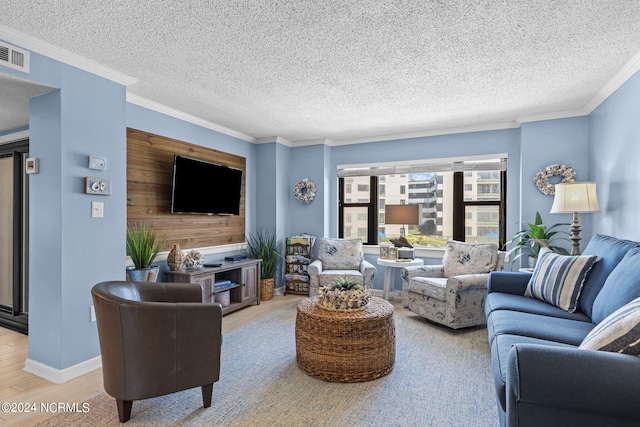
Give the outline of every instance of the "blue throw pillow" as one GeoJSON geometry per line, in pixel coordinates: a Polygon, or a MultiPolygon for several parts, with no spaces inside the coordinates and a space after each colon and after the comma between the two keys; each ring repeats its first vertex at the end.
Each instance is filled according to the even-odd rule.
{"type": "Polygon", "coordinates": [[[582,255],[597,255],[598,259],[594,265],[585,281],[579,300],[579,307],[581,311],[591,318],[594,302],[609,275],[630,249],[640,246],[640,243],[621,239],[601,234],[596,234],[589,242],[582,255]]]}
{"type": "Polygon", "coordinates": [[[534,270],[525,292],[525,296],[532,297],[546,302],[571,313],[576,310],[579,295],[586,277],[596,260],[596,256],[565,256],[556,254],[545,248],[540,253],[534,270]]]}
{"type": "Polygon", "coordinates": [[[628,251],[624,257],[607,278],[602,289],[596,298],[593,305],[593,310],[592,321],[597,324],[618,309],[636,298],[640,297],[640,248],[635,248],[628,251]]]}

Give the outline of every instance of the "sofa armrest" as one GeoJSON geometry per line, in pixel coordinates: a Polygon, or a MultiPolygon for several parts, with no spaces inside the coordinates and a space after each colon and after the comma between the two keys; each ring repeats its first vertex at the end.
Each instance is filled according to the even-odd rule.
{"type": "Polygon", "coordinates": [[[635,423],[640,419],[640,358],[636,356],[566,347],[557,347],[533,344],[515,344],[509,352],[506,386],[507,400],[507,425],[623,425],[635,423]]]}
{"type": "Polygon", "coordinates": [[[428,265],[426,266],[402,267],[401,270],[401,274],[403,281],[409,281],[411,278],[418,277],[443,278],[443,265],[428,265]]]}
{"type": "Polygon", "coordinates": [[[360,271],[363,276],[363,282],[365,286],[372,286],[374,276],[377,271],[376,267],[372,264],[366,260],[362,260],[360,267],[360,271]]]}
{"type": "Polygon", "coordinates": [[[319,275],[323,270],[322,262],[319,260],[315,260],[308,265],[307,271],[310,276],[310,278],[315,279],[317,280],[319,275]]]}
{"type": "Polygon", "coordinates": [[[528,283],[532,274],[525,272],[490,272],[487,282],[487,293],[496,292],[506,293],[518,295],[524,295],[528,283]]]}

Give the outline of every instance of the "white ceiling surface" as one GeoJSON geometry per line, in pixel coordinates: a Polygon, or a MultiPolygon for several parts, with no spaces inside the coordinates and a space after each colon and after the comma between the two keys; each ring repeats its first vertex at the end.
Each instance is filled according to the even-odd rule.
{"type": "Polygon", "coordinates": [[[622,70],[640,59],[640,2],[623,0],[473,0],[247,0],[219,1],[79,0],[45,1],[3,0],[0,25],[138,79],[127,88],[133,102],[151,101],[258,139],[278,136],[292,142],[327,139],[339,141],[505,123],[517,123],[537,115],[579,115],[622,70]]]}

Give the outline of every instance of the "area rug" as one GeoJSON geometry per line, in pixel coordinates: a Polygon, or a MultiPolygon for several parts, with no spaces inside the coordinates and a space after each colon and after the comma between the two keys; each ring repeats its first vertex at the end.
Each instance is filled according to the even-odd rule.
{"type": "MultiPolygon", "coordinates": [[[[132,417],[126,426],[249,426],[253,427],[330,426],[498,426],[491,370],[490,351],[485,327],[455,331],[429,323],[420,318],[396,316],[396,362],[393,371],[383,378],[363,383],[329,383],[309,377],[296,366],[295,323],[296,309],[293,305],[225,335],[223,339],[221,373],[220,380],[214,385],[212,407],[203,409],[200,388],[133,403],[132,417]]],[[[90,410],[86,413],[68,413],[55,416],[40,426],[119,426],[115,400],[105,394],[88,401],[90,410]]]]}

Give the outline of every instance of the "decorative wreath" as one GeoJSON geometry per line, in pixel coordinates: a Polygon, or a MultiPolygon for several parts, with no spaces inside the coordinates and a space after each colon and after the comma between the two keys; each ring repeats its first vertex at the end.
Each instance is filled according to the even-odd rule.
{"type": "Polygon", "coordinates": [[[296,199],[303,203],[310,203],[314,199],[315,195],[315,184],[307,178],[302,179],[304,180],[299,181],[296,185],[294,189],[294,195],[296,199]]]}
{"type": "Polygon", "coordinates": [[[539,171],[535,176],[534,181],[538,189],[543,193],[547,195],[555,195],[555,185],[549,182],[549,177],[561,175],[563,176],[561,183],[570,183],[575,182],[576,173],[569,167],[565,165],[553,164],[555,165],[550,165],[539,171]]]}

